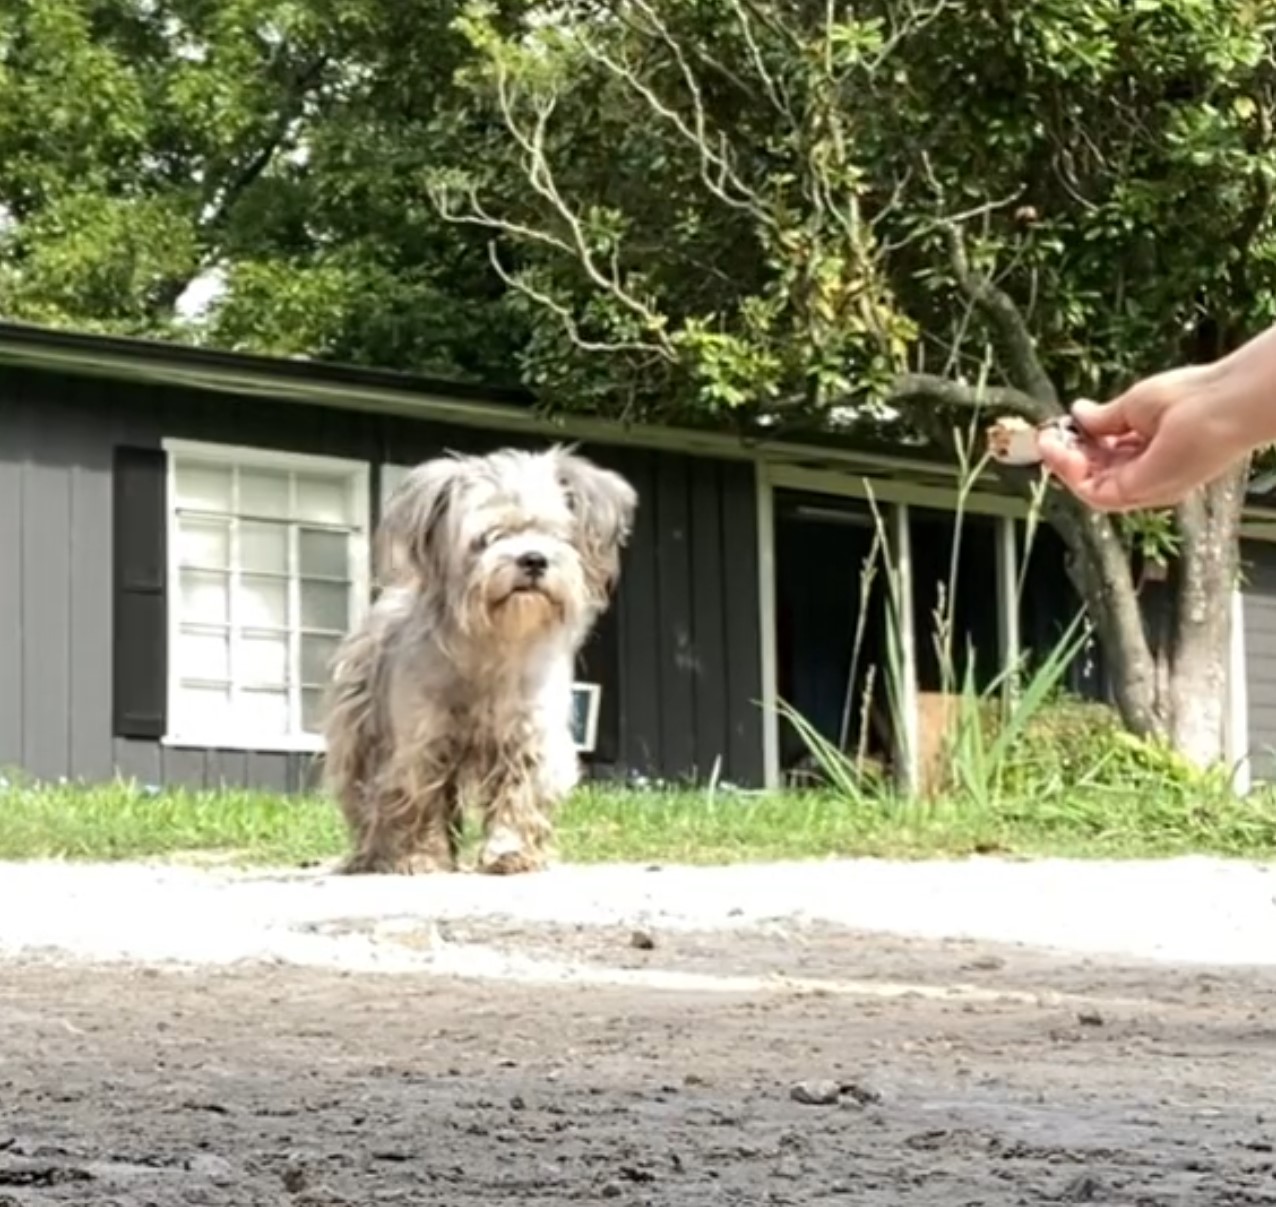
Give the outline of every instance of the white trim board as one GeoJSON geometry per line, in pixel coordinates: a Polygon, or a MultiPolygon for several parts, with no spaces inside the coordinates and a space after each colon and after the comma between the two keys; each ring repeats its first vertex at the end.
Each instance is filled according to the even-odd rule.
{"type": "Polygon", "coordinates": [[[959,504],[965,513],[1023,519],[1029,514],[1029,503],[1021,498],[973,491],[960,501],[958,490],[866,475],[777,464],[768,466],[768,477],[773,487],[829,496],[907,504],[947,511],[956,512],[959,504]]]}
{"type": "Polygon", "coordinates": [[[755,502],[758,578],[759,649],[761,688],[763,783],[768,790],[777,790],[780,785],[779,748],[778,675],[774,502],[774,488],[771,478],[772,468],[760,462],[755,465],[755,502]]]}

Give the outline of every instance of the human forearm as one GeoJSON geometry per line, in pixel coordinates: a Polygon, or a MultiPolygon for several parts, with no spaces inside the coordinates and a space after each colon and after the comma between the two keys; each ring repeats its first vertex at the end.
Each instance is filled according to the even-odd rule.
{"type": "Polygon", "coordinates": [[[1276,441],[1276,326],[1273,326],[1217,362],[1202,369],[1202,388],[1209,405],[1202,408],[1202,416],[1223,440],[1235,446],[1238,453],[1247,452],[1257,446],[1276,441]]]}

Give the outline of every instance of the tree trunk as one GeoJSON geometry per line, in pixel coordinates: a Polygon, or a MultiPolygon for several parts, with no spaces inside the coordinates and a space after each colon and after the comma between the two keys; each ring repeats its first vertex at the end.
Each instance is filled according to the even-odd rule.
{"type": "Polygon", "coordinates": [[[1069,550],[1069,573],[1083,600],[1102,647],[1118,709],[1127,727],[1138,736],[1162,738],[1197,767],[1205,768],[1224,760],[1230,641],[1231,593],[1237,580],[1239,524],[1248,472],[1246,463],[1195,494],[1178,509],[1177,523],[1181,544],[1174,568],[1170,616],[1163,641],[1154,642],[1129,559],[1112,518],[1087,511],[1063,491],[1050,491],[1045,516],[1061,535],[1069,550]]]}
{"type": "Polygon", "coordinates": [[[1150,644],[1129,557],[1112,518],[1091,511],[1061,489],[1050,491],[1045,502],[1044,516],[1059,533],[1068,549],[1068,573],[1081,597],[1103,652],[1117,707],[1127,727],[1138,736],[1148,737],[1164,733],[1163,720],[1158,704],[1156,660],[1150,644]]]}
{"type": "Polygon", "coordinates": [[[1177,524],[1181,538],[1173,647],[1169,650],[1170,686],[1166,720],[1167,735],[1174,748],[1199,767],[1207,767],[1224,759],[1231,627],[1231,595],[1237,581],[1239,554],[1239,528],[1248,473],[1248,462],[1192,496],[1178,509],[1177,524]]]}

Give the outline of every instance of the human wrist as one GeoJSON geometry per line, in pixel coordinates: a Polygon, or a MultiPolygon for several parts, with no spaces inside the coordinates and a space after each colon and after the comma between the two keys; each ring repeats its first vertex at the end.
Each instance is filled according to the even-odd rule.
{"type": "Polygon", "coordinates": [[[1276,326],[1212,364],[1201,367],[1202,378],[1200,384],[1204,416],[1219,438],[1240,452],[1246,452],[1258,445],[1276,441],[1276,326]]]}

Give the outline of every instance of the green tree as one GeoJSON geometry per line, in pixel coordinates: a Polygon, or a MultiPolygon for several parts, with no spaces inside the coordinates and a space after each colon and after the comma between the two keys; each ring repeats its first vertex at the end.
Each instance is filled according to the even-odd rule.
{"type": "Polygon", "coordinates": [[[492,379],[510,365],[520,326],[488,267],[484,243],[445,225],[425,197],[425,174],[452,140],[481,141],[481,132],[465,131],[451,78],[471,49],[450,25],[456,6],[389,0],[14,0],[0,8],[0,308],[8,317],[87,330],[196,341],[249,351],[328,358],[492,379]],[[183,313],[192,289],[212,283],[211,305],[196,323],[183,313]]]}
{"type": "MultiPolygon", "coordinates": [[[[779,0],[603,0],[557,5],[517,30],[497,28],[491,7],[473,3],[460,24],[479,56],[465,76],[472,115],[505,128],[504,151],[456,161],[433,176],[434,201],[459,226],[488,232],[493,265],[522,300],[531,334],[523,355],[526,379],[566,406],[646,417],[693,417],[740,426],[824,424],[850,407],[860,422],[947,440],[976,407],[1044,420],[1074,396],[1104,397],[1140,373],[1222,353],[1272,320],[1276,232],[1271,213],[1276,103],[1276,9],[1255,0],[996,0],[979,6],[948,0],[779,0]]],[[[1120,710],[1134,732],[1163,735],[1201,764],[1221,755],[1230,590],[1236,579],[1245,466],[1181,505],[1169,525],[1152,516],[1142,531],[1171,535],[1175,602],[1170,646],[1154,653],[1145,634],[1131,561],[1131,525],[1087,512],[1062,491],[1050,491],[1047,516],[1068,545],[1071,569],[1112,667],[1120,710]]]]}

